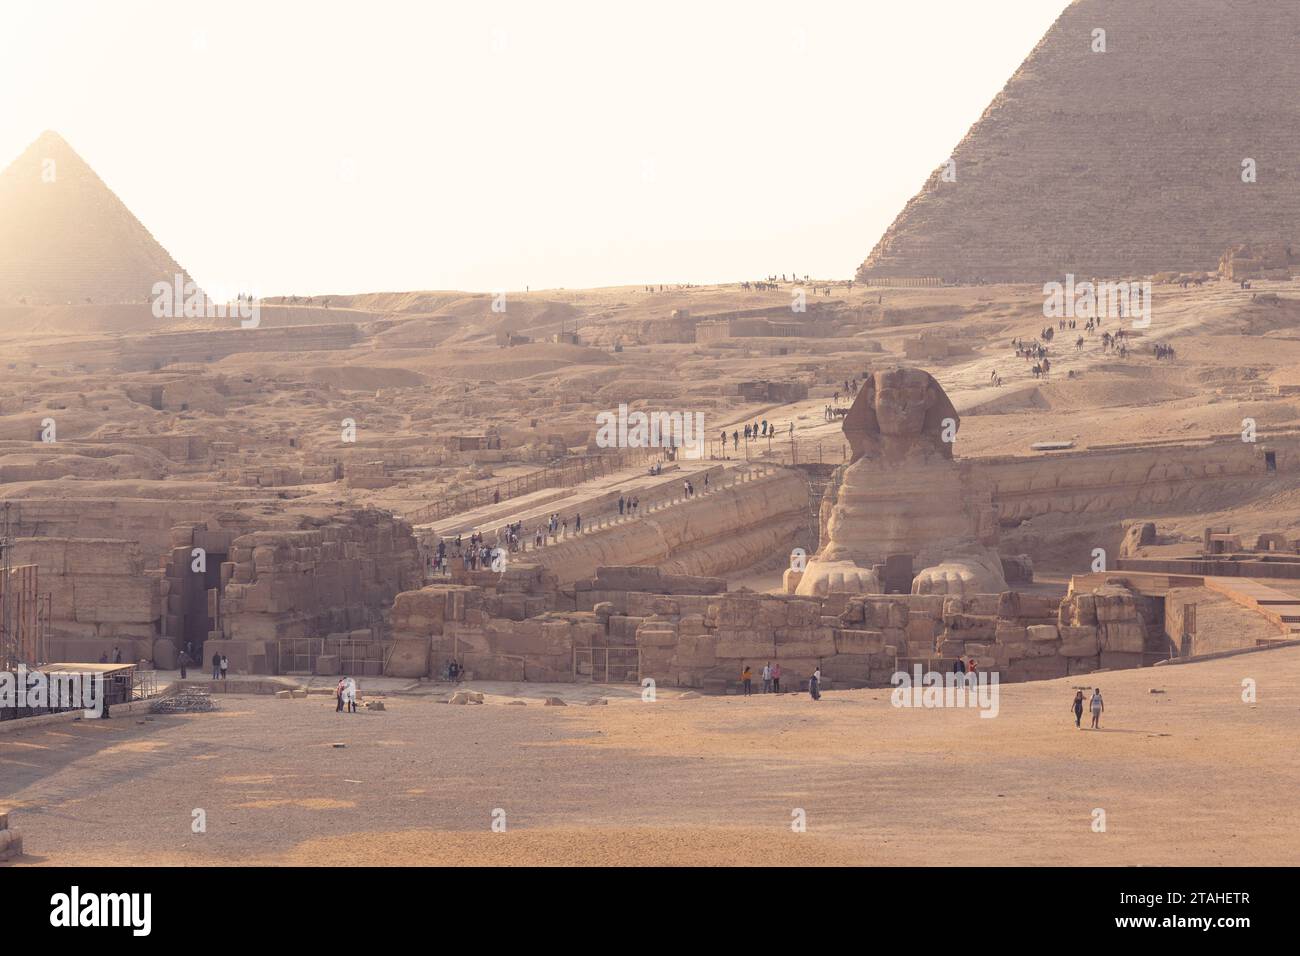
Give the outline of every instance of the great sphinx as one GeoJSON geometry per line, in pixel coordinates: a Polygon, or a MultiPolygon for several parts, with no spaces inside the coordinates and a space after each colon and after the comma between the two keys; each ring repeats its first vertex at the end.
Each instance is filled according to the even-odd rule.
{"type": "Polygon", "coordinates": [[[911,556],[914,573],[910,591],[919,594],[999,593],[1007,588],[996,546],[997,527],[988,492],[971,486],[952,454],[960,419],[944,390],[928,372],[910,367],[896,367],[870,373],[841,426],[852,452],[823,499],[820,516],[821,548],[801,572],[795,568],[787,577],[787,589],[801,595],[817,596],[835,592],[884,593],[881,569],[892,556],[911,556]]]}

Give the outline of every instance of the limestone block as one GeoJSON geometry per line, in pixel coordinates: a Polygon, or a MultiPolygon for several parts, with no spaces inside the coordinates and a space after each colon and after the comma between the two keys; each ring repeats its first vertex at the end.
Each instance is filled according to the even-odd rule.
{"type": "Polygon", "coordinates": [[[835,654],[844,654],[867,655],[881,652],[885,644],[885,637],[883,631],[875,630],[839,629],[835,634],[833,643],[835,654]]]}
{"type": "Polygon", "coordinates": [[[694,614],[681,617],[677,624],[678,634],[682,636],[693,635],[703,635],[708,632],[705,624],[705,620],[703,614],[694,614]]]}
{"type": "Polygon", "coordinates": [[[784,623],[791,627],[804,627],[818,624],[821,616],[821,606],[817,602],[797,600],[786,602],[785,607],[785,619],[784,623]]]}
{"type": "Polygon", "coordinates": [[[1023,594],[1019,594],[1018,600],[1020,616],[1024,618],[1049,620],[1057,617],[1061,601],[1057,598],[1023,594]]]}
{"type": "Polygon", "coordinates": [[[925,617],[940,621],[943,616],[943,606],[946,599],[943,595],[932,595],[905,595],[905,603],[909,611],[909,620],[918,617],[925,617]]]}
{"type": "Polygon", "coordinates": [[[1011,620],[1017,619],[1021,616],[1020,607],[1020,593],[1013,591],[1006,591],[999,594],[999,599],[997,615],[1000,619],[1011,620]]]}
{"type": "Polygon", "coordinates": [[[608,634],[612,640],[629,643],[635,640],[637,631],[646,619],[638,616],[611,616],[608,622],[608,634]]]}
{"type": "Polygon", "coordinates": [[[863,602],[863,612],[862,623],[866,629],[905,628],[909,617],[907,603],[900,599],[868,599],[863,602]]]}
{"type": "Polygon", "coordinates": [[[1132,620],[1138,617],[1133,594],[1126,589],[1108,585],[1095,590],[1094,595],[1098,622],[1102,624],[1132,620]]]}
{"type": "Polygon", "coordinates": [[[1059,643],[1054,641],[1041,641],[1039,642],[1027,641],[1024,646],[1024,652],[1019,656],[1030,658],[1058,656],[1059,647],[1059,643]]]}
{"type": "Polygon", "coordinates": [[[645,625],[638,629],[635,636],[636,644],[640,647],[674,647],[678,641],[678,636],[675,630],[659,629],[653,625],[645,625]]]}
{"type": "Polygon", "coordinates": [[[652,603],[652,611],[654,615],[664,617],[675,617],[679,615],[680,611],[678,602],[673,598],[665,596],[656,596],[652,603]]]}
{"type": "Polygon", "coordinates": [[[1143,654],[1118,651],[1103,650],[1100,656],[1100,668],[1111,670],[1118,669],[1130,669],[1142,666],[1143,660],[1143,654]]]}
{"type": "Polygon", "coordinates": [[[1070,676],[1092,673],[1098,669],[1099,665],[1097,657],[1073,657],[1067,658],[1068,672],[1070,676]]]}
{"type": "Polygon", "coordinates": [[[718,623],[718,628],[753,628],[756,622],[757,601],[730,598],[723,601],[719,604],[718,623]]]}
{"type": "Polygon", "coordinates": [[[710,636],[697,636],[683,635],[678,638],[677,651],[677,661],[680,666],[689,667],[713,666],[717,662],[716,645],[716,639],[710,636]]]}
{"type": "Polygon", "coordinates": [[[971,594],[964,597],[964,613],[971,615],[986,617],[994,617],[998,616],[1000,601],[1000,594],[971,594]]]}
{"type": "Polygon", "coordinates": [[[1005,644],[1017,644],[1029,641],[1027,627],[999,623],[995,630],[995,642],[1005,644]]]}
{"type": "Polygon", "coordinates": [[[156,668],[163,670],[172,670],[176,668],[177,648],[173,641],[167,638],[159,638],[153,642],[152,659],[156,668]]]}
{"type": "Polygon", "coordinates": [[[1096,656],[1099,650],[1099,640],[1098,631],[1095,626],[1068,626],[1060,629],[1061,645],[1059,649],[1060,654],[1070,657],[1096,656]]]}
{"type": "Polygon", "coordinates": [[[1025,629],[1030,642],[1040,642],[1057,641],[1060,637],[1057,625],[1033,625],[1025,629]]]}
{"type": "Polygon", "coordinates": [[[1095,625],[1098,621],[1096,610],[1096,601],[1094,596],[1090,594],[1076,594],[1073,599],[1073,610],[1071,623],[1078,625],[1095,625]]]}
{"type": "Polygon", "coordinates": [[[772,639],[765,639],[733,631],[729,632],[720,632],[715,645],[715,654],[720,659],[741,659],[770,658],[775,657],[776,645],[772,639]],[[728,635],[725,639],[723,633],[728,635]]]}
{"type": "Polygon", "coordinates": [[[834,639],[781,644],[776,645],[775,656],[780,660],[830,657],[836,653],[837,647],[834,639]]]}
{"type": "Polygon", "coordinates": [[[1145,646],[1145,628],[1136,621],[1117,621],[1100,624],[1099,629],[1101,650],[1107,652],[1124,652],[1141,654],[1145,646]]]}
{"type": "Polygon", "coordinates": [[[936,639],[944,630],[941,622],[928,617],[913,614],[909,619],[905,634],[909,648],[914,646],[932,648],[936,639]]]}
{"type": "MultiPolygon", "coordinates": [[[[774,601],[763,601],[758,604],[755,615],[755,628],[760,631],[766,631],[778,628],[784,628],[787,622],[787,611],[785,606],[782,602],[774,601]]],[[[820,606],[816,610],[820,612],[820,606]]]]}

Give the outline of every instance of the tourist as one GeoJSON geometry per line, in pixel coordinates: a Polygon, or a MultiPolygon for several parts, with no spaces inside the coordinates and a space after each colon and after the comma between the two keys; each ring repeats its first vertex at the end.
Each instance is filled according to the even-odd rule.
{"type": "Polygon", "coordinates": [[[113,650],[113,663],[118,664],[122,663],[122,655],[119,647],[115,646],[113,650]]]}
{"type": "Polygon", "coordinates": [[[752,674],[750,665],[744,664],[741,677],[743,686],[743,692],[746,697],[752,695],[752,674]]]}
{"type": "Polygon", "coordinates": [[[766,662],[761,674],[763,685],[763,694],[771,693],[772,689],[772,670],[770,662],[766,662]]]}
{"type": "Polygon", "coordinates": [[[580,533],[582,529],[582,519],[580,513],[575,513],[575,531],[580,533]]]}
{"type": "Polygon", "coordinates": [[[179,667],[181,680],[187,679],[187,666],[192,663],[192,659],[186,650],[182,650],[178,656],[177,662],[179,667]]]}
{"type": "Polygon", "coordinates": [[[821,695],[820,692],[820,683],[821,679],[820,666],[818,665],[809,679],[809,691],[810,695],[813,700],[819,700],[821,695]]]}
{"type": "Polygon", "coordinates": [[[212,679],[216,680],[220,678],[221,658],[219,653],[214,651],[212,659],[212,679]]]}
{"type": "Polygon", "coordinates": [[[771,674],[773,685],[773,692],[778,694],[781,693],[780,685],[781,673],[781,667],[779,663],[773,665],[771,674]]]}
{"type": "Polygon", "coordinates": [[[356,684],[354,678],[348,677],[345,682],[344,691],[344,696],[348,713],[357,713],[356,695],[357,697],[356,684]]]}
{"type": "Polygon", "coordinates": [[[1102,697],[1099,688],[1095,688],[1090,702],[1091,716],[1091,729],[1099,729],[1099,720],[1104,708],[1102,697]]]}
{"type": "Polygon", "coordinates": [[[229,664],[228,657],[224,655],[221,655],[220,660],[220,676],[224,681],[228,675],[229,664]]]}
{"type": "Polygon", "coordinates": [[[619,514],[623,516],[625,509],[625,498],[620,494],[617,505],[619,514]]]}
{"type": "Polygon", "coordinates": [[[345,691],[346,685],[345,679],[340,678],[336,686],[336,713],[343,712],[344,708],[345,691]]]}
{"type": "Polygon", "coordinates": [[[1072,704],[1072,708],[1074,712],[1076,723],[1076,728],[1081,728],[1081,720],[1084,709],[1084,705],[1083,690],[1078,690],[1072,704]]]}
{"type": "Polygon", "coordinates": [[[99,663],[104,664],[108,664],[108,656],[106,651],[101,653],[101,655],[99,659],[99,663]]]}
{"type": "Polygon", "coordinates": [[[954,661],[952,669],[953,675],[961,675],[956,678],[955,683],[959,685],[964,682],[966,671],[966,666],[964,661],[959,655],[954,661]]]}
{"type": "Polygon", "coordinates": [[[973,687],[978,685],[978,662],[976,658],[971,658],[968,665],[967,672],[967,681],[969,685],[973,687]]]}

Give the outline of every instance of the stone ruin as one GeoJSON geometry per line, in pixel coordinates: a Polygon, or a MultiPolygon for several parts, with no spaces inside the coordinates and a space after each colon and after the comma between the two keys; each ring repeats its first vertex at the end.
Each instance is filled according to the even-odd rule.
{"type": "Polygon", "coordinates": [[[503,575],[484,575],[482,585],[435,585],[397,595],[393,616],[394,647],[387,674],[411,678],[439,676],[448,660],[456,659],[471,678],[519,681],[635,681],[650,678],[661,684],[720,692],[737,686],[743,664],[780,663],[793,688],[820,666],[828,687],[887,686],[893,673],[914,661],[945,670],[956,657],[974,658],[1009,681],[1045,679],[1117,667],[1135,667],[1166,648],[1154,601],[1127,588],[1120,577],[1073,591],[1063,600],[1011,591],[973,595],[910,594],[801,596],[729,592],[721,579],[662,574],[652,567],[601,567],[593,578],[563,589],[542,569],[516,565],[503,575]]]}

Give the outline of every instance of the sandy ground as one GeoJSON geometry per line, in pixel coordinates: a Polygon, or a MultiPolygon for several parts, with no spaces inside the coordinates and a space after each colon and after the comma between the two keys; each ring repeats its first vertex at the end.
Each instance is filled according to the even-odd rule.
{"type": "Polygon", "coordinates": [[[978,710],[895,709],[888,690],[828,692],[819,703],[801,695],[685,699],[671,693],[650,704],[618,687],[607,706],[581,706],[591,685],[564,689],[575,706],[549,707],[497,684],[485,706],[441,706],[427,696],[388,696],[385,710],[337,716],[330,698],[220,697],[220,712],[205,715],[85,721],[0,737],[0,801],[26,835],[27,864],[808,864],[1285,865],[1300,861],[1300,838],[1292,825],[1300,805],[1300,765],[1293,759],[1300,720],[1300,649],[1280,649],[1194,664],[1092,675],[1108,704],[1101,731],[1076,730],[1068,707],[1079,678],[1002,686],[997,718],[980,718],[978,710]],[[1242,702],[1242,680],[1256,681],[1257,703],[1242,702]],[[206,833],[191,832],[194,810],[206,811],[206,833]],[[1093,831],[1098,810],[1105,813],[1105,832],[1093,831]],[[791,829],[802,810],[807,832],[791,829]],[[494,811],[506,832],[493,832],[494,811]]]}

